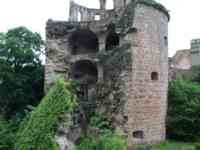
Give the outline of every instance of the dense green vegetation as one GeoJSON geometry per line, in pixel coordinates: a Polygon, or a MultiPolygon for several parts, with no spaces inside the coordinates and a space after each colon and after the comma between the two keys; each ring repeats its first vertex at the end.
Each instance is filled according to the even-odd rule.
{"type": "Polygon", "coordinates": [[[0,150],[12,150],[14,146],[14,142],[13,140],[15,137],[13,130],[12,124],[7,121],[1,116],[0,117],[0,138],[1,136],[0,141],[0,150]]]}
{"type": "Polygon", "coordinates": [[[160,144],[154,145],[141,146],[136,150],[196,150],[195,147],[195,145],[194,144],[186,143],[182,143],[178,142],[166,141],[168,142],[164,142],[160,144]]]}
{"type": "Polygon", "coordinates": [[[36,33],[31,32],[31,31],[24,27],[19,27],[10,30],[6,33],[0,33],[0,113],[5,115],[7,117],[12,117],[19,113],[24,112],[24,109],[29,105],[37,105],[40,101],[43,96],[43,78],[44,74],[43,67],[39,58],[42,52],[43,46],[44,48],[44,43],[40,35],[36,33]]]}
{"type": "Polygon", "coordinates": [[[199,139],[200,135],[200,85],[197,83],[189,81],[181,80],[177,80],[175,81],[171,81],[169,85],[169,98],[168,104],[169,102],[168,113],[168,132],[167,132],[170,138],[187,141],[196,141],[199,139]]]}
{"type": "Polygon", "coordinates": [[[55,85],[50,91],[42,100],[38,107],[28,116],[21,125],[19,130],[17,134],[16,146],[16,150],[33,150],[31,149],[38,150],[56,150],[58,149],[54,139],[56,128],[59,122],[59,119],[61,119],[63,113],[66,112],[73,110],[73,108],[77,105],[76,101],[76,97],[74,96],[70,90],[70,83],[65,83],[64,79],[59,79],[56,83],[55,85]]]}
{"type": "Polygon", "coordinates": [[[83,135],[83,136],[80,143],[77,147],[77,150],[127,150],[127,144],[126,139],[122,133],[119,132],[121,131],[117,131],[112,128],[110,120],[105,117],[98,114],[94,114],[94,115],[90,120],[89,129],[90,129],[86,135],[83,135]]]}
{"type": "Polygon", "coordinates": [[[124,137],[118,133],[106,132],[103,133],[97,136],[93,135],[88,136],[83,138],[80,144],[77,149],[80,150],[127,150],[127,145],[125,137],[124,137]]]}
{"type": "Polygon", "coordinates": [[[190,77],[193,82],[195,82],[200,83],[200,66],[193,66],[191,69],[191,77],[190,77]]]}
{"type": "Polygon", "coordinates": [[[93,114],[91,118],[90,117],[90,121],[89,126],[92,128],[94,128],[100,131],[101,132],[108,131],[106,130],[113,131],[113,129],[112,125],[111,120],[110,120],[105,116],[98,114],[93,114]]]}

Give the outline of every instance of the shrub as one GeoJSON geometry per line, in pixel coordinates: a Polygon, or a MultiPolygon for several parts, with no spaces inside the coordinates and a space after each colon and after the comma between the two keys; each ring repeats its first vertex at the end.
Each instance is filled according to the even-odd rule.
{"type": "Polygon", "coordinates": [[[80,144],[77,146],[77,150],[97,150],[98,142],[96,137],[92,136],[88,137],[90,136],[86,137],[83,137],[80,144]]]}
{"type": "Polygon", "coordinates": [[[43,98],[43,99],[39,105],[34,111],[30,113],[29,117],[25,119],[22,123],[18,132],[15,147],[16,150],[56,150],[58,149],[56,144],[54,141],[54,137],[57,125],[58,125],[60,117],[61,117],[64,112],[69,111],[70,111],[77,105],[76,100],[74,96],[71,91],[71,84],[69,83],[65,83],[63,78],[59,78],[54,86],[47,95],[47,96],[43,98]]]}
{"type": "Polygon", "coordinates": [[[170,138],[179,139],[177,140],[193,141],[197,140],[200,136],[200,125],[199,127],[200,121],[200,85],[192,82],[190,81],[178,80],[174,80],[176,81],[171,81],[169,85],[169,94],[168,98],[169,100],[168,117],[168,121],[167,126],[168,132],[167,132],[170,138]]]}
{"type": "Polygon", "coordinates": [[[195,150],[200,150],[200,144],[196,144],[195,146],[195,150]]]}
{"type": "Polygon", "coordinates": [[[118,133],[108,133],[106,134],[105,134],[101,136],[100,137],[99,139],[98,150],[127,150],[127,145],[126,140],[123,136],[118,133]]]}
{"type": "Polygon", "coordinates": [[[13,148],[14,140],[13,142],[14,138],[14,134],[12,133],[11,126],[1,115],[0,118],[0,150],[12,150],[13,148]]]}
{"type": "Polygon", "coordinates": [[[191,69],[191,77],[192,81],[200,83],[200,67],[198,64],[197,66],[193,66],[191,69]]]}
{"type": "Polygon", "coordinates": [[[126,140],[123,136],[118,133],[106,132],[106,133],[104,132],[103,134],[98,137],[95,136],[83,137],[83,139],[79,145],[78,144],[77,150],[127,150],[127,144],[126,140]]]}
{"type": "Polygon", "coordinates": [[[103,132],[105,129],[105,131],[107,130],[111,130],[109,131],[113,130],[113,129],[112,125],[111,120],[110,120],[105,116],[103,116],[99,114],[95,114],[91,117],[89,126],[94,127],[92,128],[96,128],[103,132]]]}
{"type": "Polygon", "coordinates": [[[17,130],[18,130],[20,123],[22,120],[23,115],[20,113],[16,114],[16,115],[11,118],[13,119],[6,120],[6,117],[2,115],[0,115],[0,150],[13,150],[14,148],[15,139],[17,130]]]}

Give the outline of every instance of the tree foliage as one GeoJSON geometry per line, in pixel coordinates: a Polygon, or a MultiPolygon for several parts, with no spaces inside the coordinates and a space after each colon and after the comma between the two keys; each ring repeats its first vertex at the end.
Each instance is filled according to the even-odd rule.
{"type": "Polygon", "coordinates": [[[170,137],[176,139],[181,140],[194,141],[199,139],[200,137],[200,125],[199,127],[200,121],[200,84],[189,81],[179,80],[174,80],[176,81],[171,81],[169,85],[169,96],[168,101],[169,99],[168,118],[168,133],[170,137]]]}
{"type": "Polygon", "coordinates": [[[22,123],[17,135],[16,150],[57,150],[57,146],[54,139],[55,133],[56,128],[63,113],[66,112],[72,111],[74,107],[76,107],[77,103],[76,102],[76,98],[72,93],[71,87],[71,83],[67,83],[61,78],[59,79],[58,79],[55,85],[50,91],[43,99],[37,108],[32,112],[31,112],[30,116],[26,119],[22,123]]]}
{"type": "Polygon", "coordinates": [[[191,80],[195,82],[200,83],[200,67],[198,64],[197,66],[193,66],[191,69],[191,80]]]}
{"type": "Polygon", "coordinates": [[[9,117],[17,112],[21,112],[28,105],[36,105],[39,101],[43,95],[43,67],[41,63],[40,57],[44,44],[43,40],[39,34],[31,32],[31,31],[24,27],[20,27],[9,30],[7,33],[0,33],[0,113],[4,113],[9,117]]]}

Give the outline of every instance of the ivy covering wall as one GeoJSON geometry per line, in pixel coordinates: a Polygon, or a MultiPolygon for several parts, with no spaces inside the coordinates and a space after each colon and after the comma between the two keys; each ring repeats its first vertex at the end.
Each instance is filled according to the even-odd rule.
{"type": "Polygon", "coordinates": [[[58,147],[56,143],[54,138],[57,127],[62,117],[62,114],[72,111],[77,105],[76,100],[76,98],[72,93],[71,83],[68,82],[66,83],[63,78],[59,78],[56,82],[56,83],[49,92],[42,100],[39,106],[32,112],[27,117],[22,123],[18,132],[16,140],[15,149],[18,150],[58,150],[58,147]]]}

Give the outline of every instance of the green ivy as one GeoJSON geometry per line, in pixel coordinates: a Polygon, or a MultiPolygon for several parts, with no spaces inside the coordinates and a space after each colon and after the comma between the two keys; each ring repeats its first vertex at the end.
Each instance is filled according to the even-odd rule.
{"type": "Polygon", "coordinates": [[[39,105],[22,123],[18,132],[15,147],[16,150],[58,150],[58,147],[54,140],[55,132],[56,130],[63,113],[72,111],[77,105],[76,98],[72,93],[71,90],[71,84],[70,82],[66,83],[63,78],[59,78],[56,82],[56,83],[49,92],[46,97],[45,96],[39,105]]]}

